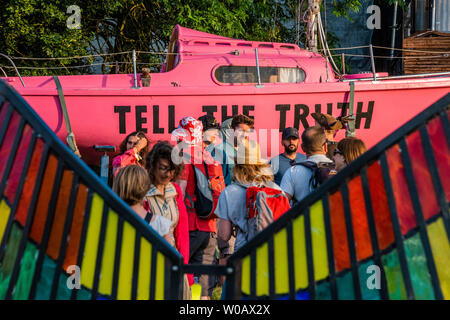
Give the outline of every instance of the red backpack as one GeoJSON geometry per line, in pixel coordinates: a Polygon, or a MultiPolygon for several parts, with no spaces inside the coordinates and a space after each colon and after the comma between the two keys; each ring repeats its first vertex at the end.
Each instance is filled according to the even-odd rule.
{"type": "Polygon", "coordinates": [[[277,219],[283,214],[290,209],[289,199],[287,197],[282,191],[268,187],[259,187],[253,186],[247,188],[246,195],[246,199],[248,214],[248,220],[247,224],[248,230],[248,240],[255,236],[259,232],[265,228],[271,223],[277,219]]]}

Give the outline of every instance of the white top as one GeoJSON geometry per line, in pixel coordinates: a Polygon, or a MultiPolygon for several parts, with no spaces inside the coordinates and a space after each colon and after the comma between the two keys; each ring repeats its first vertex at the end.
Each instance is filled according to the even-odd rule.
{"type": "Polygon", "coordinates": [[[164,236],[168,234],[171,226],[172,225],[172,221],[160,215],[154,215],[154,219],[150,222],[150,226],[161,236],[164,236]]]}
{"type": "MultiPolygon", "coordinates": [[[[282,180],[280,185],[282,190],[286,193],[292,196],[295,201],[299,202],[313,191],[313,189],[310,183],[310,180],[312,176],[312,170],[309,169],[301,165],[296,165],[288,169],[283,176],[282,180]]],[[[317,154],[309,157],[304,161],[309,161],[317,163],[332,163],[332,161],[323,154],[317,154]]]]}

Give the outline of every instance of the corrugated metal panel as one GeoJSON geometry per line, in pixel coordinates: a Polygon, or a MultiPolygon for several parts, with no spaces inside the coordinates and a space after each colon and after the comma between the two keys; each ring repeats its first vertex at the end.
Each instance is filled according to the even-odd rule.
{"type": "Polygon", "coordinates": [[[450,32],[450,1],[448,0],[435,0],[436,10],[436,29],[437,31],[446,32],[450,32]]]}
{"type": "Polygon", "coordinates": [[[415,24],[416,32],[424,31],[425,30],[429,29],[429,17],[427,3],[428,0],[417,0],[415,3],[415,24]]]}

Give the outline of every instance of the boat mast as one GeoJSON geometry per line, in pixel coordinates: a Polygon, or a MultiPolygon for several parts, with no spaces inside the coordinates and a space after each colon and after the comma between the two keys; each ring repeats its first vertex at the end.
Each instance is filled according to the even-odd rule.
{"type": "Polygon", "coordinates": [[[319,17],[318,14],[320,11],[320,6],[321,0],[308,0],[307,19],[307,37],[308,49],[313,52],[318,52],[317,40],[318,30],[318,21],[319,17]]]}

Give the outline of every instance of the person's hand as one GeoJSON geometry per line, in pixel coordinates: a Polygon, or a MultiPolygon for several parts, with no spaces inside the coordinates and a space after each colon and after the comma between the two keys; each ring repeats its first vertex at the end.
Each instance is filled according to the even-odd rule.
{"type": "Polygon", "coordinates": [[[346,115],[348,116],[338,117],[337,120],[340,120],[343,124],[348,122],[351,121],[355,121],[355,117],[352,115],[346,115]]]}
{"type": "Polygon", "coordinates": [[[139,153],[141,150],[147,146],[147,140],[145,138],[141,138],[138,142],[134,148],[135,148],[136,153],[139,153]]]}

